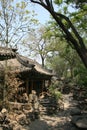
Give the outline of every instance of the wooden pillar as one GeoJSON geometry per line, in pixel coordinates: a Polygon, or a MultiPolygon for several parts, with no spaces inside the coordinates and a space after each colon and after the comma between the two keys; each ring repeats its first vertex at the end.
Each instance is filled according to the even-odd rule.
{"type": "Polygon", "coordinates": [[[49,79],[48,84],[48,88],[51,84],[51,79],[49,79]]]}
{"type": "Polygon", "coordinates": [[[27,78],[26,80],[26,92],[28,96],[29,94],[29,82],[27,78]]]}
{"type": "Polygon", "coordinates": [[[31,90],[33,90],[33,80],[31,80],[31,90]]]}
{"type": "Polygon", "coordinates": [[[45,87],[45,80],[43,80],[42,87],[42,93],[45,87]]]}

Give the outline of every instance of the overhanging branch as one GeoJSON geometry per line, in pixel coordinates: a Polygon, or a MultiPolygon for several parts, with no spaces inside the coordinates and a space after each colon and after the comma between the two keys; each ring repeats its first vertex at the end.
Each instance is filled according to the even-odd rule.
{"type": "MultiPolygon", "coordinates": [[[[42,7],[44,7],[46,10],[48,10],[48,11],[53,17],[61,28],[61,27],[65,34],[66,34],[67,38],[69,37],[69,41],[73,42],[73,44],[75,44],[75,46],[78,46],[78,44],[77,44],[78,42],[76,41],[76,39],[74,39],[74,37],[72,35],[67,29],[65,26],[62,22],[60,18],[58,18],[58,14],[55,13],[55,11],[51,9],[50,6],[47,5],[45,2],[43,2],[43,0],[38,0],[37,2],[36,0],[30,0],[31,2],[36,3],[42,6],[42,7]]],[[[47,0],[45,0],[46,2],[47,0]]],[[[49,1],[49,0],[48,1],[49,1]]]]}
{"type": "Polygon", "coordinates": [[[69,24],[72,29],[72,30],[77,38],[78,38],[79,44],[82,46],[83,44],[83,39],[82,39],[77,31],[72,23],[69,18],[62,14],[55,12],[55,14],[66,20],[68,24],[69,24]],[[80,43],[81,43],[82,44],[80,44],[80,43]]]}

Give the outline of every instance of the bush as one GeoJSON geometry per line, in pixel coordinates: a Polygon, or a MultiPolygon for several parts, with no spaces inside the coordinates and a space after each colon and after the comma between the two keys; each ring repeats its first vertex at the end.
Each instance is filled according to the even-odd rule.
{"type": "Polygon", "coordinates": [[[76,84],[78,84],[78,85],[87,87],[87,69],[81,64],[80,63],[79,67],[74,70],[74,77],[76,80],[76,84]]]}
{"type": "Polygon", "coordinates": [[[57,101],[58,99],[62,98],[62,93],[59,91],[57,89],[55,84],[53,84],[49,87],[49,91],[52,95],[53,96],[56,98],[57,101]]]}

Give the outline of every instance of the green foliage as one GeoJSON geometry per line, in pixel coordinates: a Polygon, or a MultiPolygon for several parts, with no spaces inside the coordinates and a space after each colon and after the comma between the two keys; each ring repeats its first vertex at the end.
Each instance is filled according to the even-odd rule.
{"type": "Polygon", "coordinates": [[[55,54],[54,56],[47,59],[47,62],[49,62],[49,65],[51,68],[52,69],[55,71],[56,74],[60,79],[63,75],[64,77],[64,74],[67,70],[67,65],[65,60],[58,55],[56,56],[55,54]]]}
{"type": "Polygon", "coordinates": [[[62,0],[55,0],[55,2],[54,0],[55,4],[60,4],[64,1],[62,0]]]}
{"type": "MultiPolygon", "coordinates": [[[[47,38],[50,39],[49,42],[49,50],[51,50],[51,52],[49,56],[48,54],[47,61],[46,59],[48,65],[55,71],[59,78],[63,77],[61,76],[66,76],[67,78],[67,74],[70,72],[67,73],[67,72],[69,69],[72,74],[71,70],[72,72],[73,70],[73,69],[76,64],[78,57],[74,49],[73,49],[68,45],[67,44],[65,40],[64,40],[62,35],[58,29],[55,29],[55,26],[57,25],[53,24],[49,23],[51,24],[47,27],[49,28],[50,26],[50,28],[49,32],[53,35],[49,35],[51,36],[47,38]],[[52,37],[52,41],[51,39],[52,37]]],[[[48,36],[47,34],[46,36],[48,36]]]]}
{"type": "MultiPolygon", "coordinates": [[[[54,1],[55,3],[58,7],[58,13],[61,13],[67,16],[68,16],[69,20],[70,18],[72,22],[75,27],[79,33],[79,35],[84,39],[82,40],[86,39],[87,29],[87,4],[86,0],[75,0],[77,1],[69,0],[63,0],[61,1],[61,5],[59,4],[59,0],[56,0],[54,1]]],[[[70,26],[68,22],[64,19],[62,19],[62,20],[64,24],[67,29],[70,29],[69,31],[73,32],[72,31],[70,28],[70,26]]],[[[75,35],[74,36],[75,38],[75,35]]]]}
{"type": "MultiPolygon", "coordinates": [[[[59,29],[62,33],[62,36],[68,41],[68,45],[73,45],[71,46],[75,49],[79,56],[82,60],[86,68],[87,68],[87,63],[85,58],[86,56],[85,50],[86,50],[85,44],[84,41],[87,41],[82,39],[86,39],[86,31],[87,29],[84,28],[87,26],[86,18],[87,20],[87,13],[85,15],[85,16],[80,12],[86,12],[87,12],[86,10],[86,5],[85,7],[86,0],[82,1],[76,0],[77,1],[69,0],[54,0],[54,1],[56,5],[56,7],[53,2],[53,1],[48,0],[44,1],[40,1],[40,0],[38,2],[35,0],[30,2],[36,3],[40,5],[46,9],[53,17],[53,18],[56,22],[57,23],[56,28],[57,26],[57,32],[59,29]],[[74,17],[73,15],[74,12],[74,17]],[[82,51],[83,49],[84,51],[82,51]]],[[[54,38],[53,36],[50,38],[54,38]]],[[[58,43],[57,41],[56,43],[58,43]]]]}
{"type": "Polygon", "coordinates": [[[75,8],[82,8],[87,2],[86,0],[74,0],[76,1],[70,0],[66,0],[64,1],[68,4],[72,4],[71,3],[75,5],[75,8]]]}
{"type": "MultiPolygon", "coordinates": [[[[68,69],[69,71],[69,76],[74,77],[74,69],[80,62],[79,58],[75,50],[74,49],[74,48],[70,43],[69,41],[67,46],[67,41],[64,40],[64,36],[62,32],[56,24],[54,20],[52,18],[48,24],[47,32],[48,31],[49,31],[49,35],[46,34],[47,37],[48,35],[49,43],[50,41],[49,48],[51,48],[52,52],[50,54],[47,59],[48,65],[55,70],[55,71],[60,77],[65,75],[65,72],[66,74],[68,69]],[[51,41],[51,38],[55,40],[51,41]]],[[[65,4],[66,3],[65,5],[63,0],[61,3],[62,6],[59,6],[64,8],[62,10],[61,8],[58,12],[63,14],[69,17],[69,19],[70,17],[73,24],[81,36],[83,37],[84,43],[87,43],[87,39],[86,35],[87,29],[87,16],[86,18],[87,14],[86,8],[85,4],[83,7],[85,6],[85,10],[84,8],[82,8],[76,9],[75,4],[76,4],[75,1],[70,0],[70,1],[65,0],[65,4]],[[71,12],[69,9],[70,7],[72,10],[71,12]],[[74,3],[74,6],[72,6],[72,3],[74,3]]],[[[73,37],[75,37],[75,35],[73,34],[69,24],[68,23],[65,19],[61,19],[66,28],[72,33],[73,37]]],[[[57,0],[55,0],[55,2],[58,6],[59,5],[59,1],[57,0]]],[[[76,39],[77,41],[77,38],[76,39]]]]}
{"type": "Polygon", "coordinates": [[[35,17],[35,13],[32,11],[28,10],[28,4],[23,0],[19,1],[11,0],[4,1],[6,0],[1,0],[0,3],[0,38],[1,44],[3,43],[4,45],[2,46],[6,46],[6,45],[10,46],[14,46],[18,44],[18,43],[22,43],[22,42],[26,37],[29,33],[30,32],[32,33],[33,28],[33,24],[35,26],[37,24],[37,20],[33,17],[35,17]]]}
{"type": "Polygon", "coordinates": [[[87,21],[86,23],[87,19],[87,10],[81,9],[79,10],[77,11],[79,12],[74,12],[70,14],[71,20],[74,26],[75,26],[79,33],[83,38],[83,40],[86,39],[87,29],[87,21]]]}
{"type": "Polygon", "coordinates": [[[84,86],[87,87],[87,73],[86,68],[83,66],[84,65],[80,63],[74,70],[74,76],[76,80],[76,83],[80,85],[80,86],[84,86]]]}
{"type": "Polygon", "coordinates": [[[55,83],[51,85],[50,84],[49,91],[52,95],[53,96],[57,99],[56,100],[63,98],[62,97],[62,93],[61,92],[57,90],[56,85],[55,83]]]}

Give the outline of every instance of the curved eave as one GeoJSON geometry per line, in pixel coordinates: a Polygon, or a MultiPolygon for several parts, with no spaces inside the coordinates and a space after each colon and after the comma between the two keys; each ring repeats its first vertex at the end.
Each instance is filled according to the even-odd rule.
{"type": "Polygon", "coordinates": [[[11,59],[16,58],[15,51],[16,53],[17,49],[13,49],[2,47],[0,47],[0,61],[11,59]]]}
{"type": "Polygon", "coordinates": [[[39,72],[35,69],[30,69],[32,70],[28,70],[20,71],[19,76],[22,78],[26,78],[26,77],[30,79],[43,79],[47,80],[51,78],[53,75],[50,75],[39,72]]]}
{"type": "Polygon", "coordinates": [[[0,61],[11,59],[15,58],[16,57],[15,54],[4,54],[0,53],[0,61]]]}

